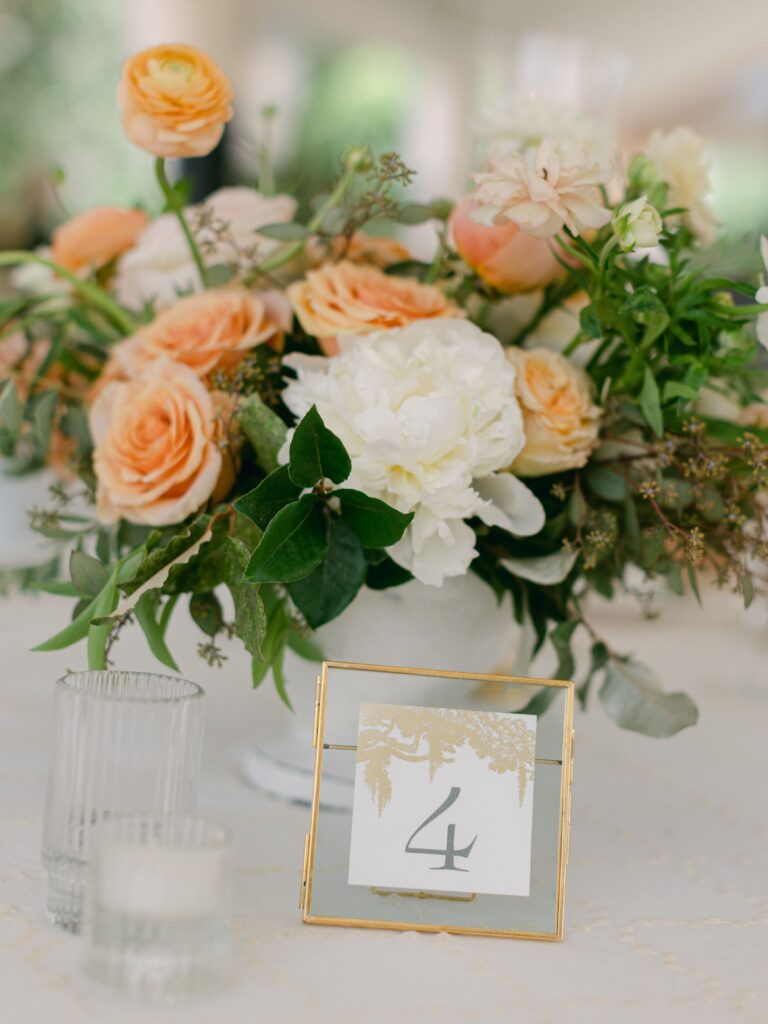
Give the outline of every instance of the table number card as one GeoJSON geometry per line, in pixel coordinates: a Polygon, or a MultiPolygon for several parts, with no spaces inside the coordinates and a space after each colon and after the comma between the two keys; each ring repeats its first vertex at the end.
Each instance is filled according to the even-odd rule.
{"type": "Polygon", "coordinates": [[[361,704],[348,878],[349,884],[422,891],[529,896],[530,885],[536,730],[537,717],[529,715],[369,703],[361,704]]]}

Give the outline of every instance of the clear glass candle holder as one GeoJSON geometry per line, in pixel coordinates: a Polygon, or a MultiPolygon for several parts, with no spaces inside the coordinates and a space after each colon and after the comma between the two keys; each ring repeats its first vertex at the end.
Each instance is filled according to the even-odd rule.
{"type": "Polygon", "coordinates": [[[135,672],[95,671],[67,675],[56,683],[54,732],[43,834],[43,862],[48,874],[47,908],[51,921],[74,932],[79,929],[91,832],[95,823],[119,813],[150,812],[161,814],[192,813],[196,808],[203,727],[202,688],[182,678],[135,672]]]}
{"type": "Polygon", "coordinates": [[[84,968],[90,976],[133,997],[156,1001],[174,1001],[221,982],[226,975],[231,953],[231,839],[227,829],[211,819],[194,816],[144,815],[122,816],[101,822],[94,830],[87,880],[83,932],[84,968]]]}

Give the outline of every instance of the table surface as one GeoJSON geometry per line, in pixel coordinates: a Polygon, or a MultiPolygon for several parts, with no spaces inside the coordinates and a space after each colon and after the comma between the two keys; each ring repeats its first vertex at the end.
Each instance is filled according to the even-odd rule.
{"type": "MultiPolygon", "coordinates": [[[[610,1021],[614,1024],[768,1022],[768,842],[766,788],[766,663],[768,624],[752,621],[718,595],[709,596],[704,614],[682,602],[655,621],[641,621],[635,607],[600,610],[602,629],[619,649],[634,650],[664,674],[668,688],[689,690],[700,705],[701,723],[673,739],[658,741],[620,731],[597,705],[577,717],[573,825],[566,900],[566,939],[560,944],[451,936],[303,926],[297,906],[300,864],[309,812],[250,791],[237,776],[236,760],[258,718],[286,714],[266,686],[254,694],[234,652],[222,670],[208,670],[195,654],[196,640],[180,614],[173,641],[183,670],[203,683],[209,696],[202,809],[230,823],[237,841],[236,973],[228,989],[178,1008],[141,1007],[102,989],[80,973],[78,938],[56,931],[44,917],[45,882],[39,852],[53,681],[66,667],[81,667],[81,651],[34,655],[29,649],[67,618],[66,600],[19,595],[0,604],[0,650],[3,667],[0,704],[0,1017],[14,1024],[33,1022],[121,1024],[136,1021],[200,1024],[364,1022],[368,1024],[471,1024],[519,1020],[529,1024],[610,1021]]],[[[115,647],[119,666],[149,667],[140,637],[128,634],[115,647]]]]}

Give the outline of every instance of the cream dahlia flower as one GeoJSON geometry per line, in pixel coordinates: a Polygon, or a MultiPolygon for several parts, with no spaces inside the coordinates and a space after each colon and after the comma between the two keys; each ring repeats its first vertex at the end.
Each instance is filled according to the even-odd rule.
{"type": "Polygon", "coordinates": [[[348,484],[403,511],[416,513],[402,540],[388,550],[392,558],[424,583],[440,586],[446,577],[464,575],[476,554],[474,533],[466,521],[473,516],[521,536],[537,533],[544,523],[543,507],[529,489],[511,473],[498,473],[512,463],[525,444],[522,413],[514,392],[516,372],[498,341],[467,321],[442,319],[342,340],[340,355],[330,359],[291,357],[285,360],[297,370],[299,378],[289,383],[282,397],[290,410],[300,418],[315,404],[326,425],[341,438],[352,459],[352,472],[348,484]]]}
{"type": "Polygon", "coordinates": [[[596,158],[586,143],[562,141],[547,137],[535,147],[523,152],[498,155],[490,160],[488,169],[472,176],[477,186],[471,198],[479,204],[474,216],[479,222],[490,226],[512,221],[523,231],[536,237],[547,238],[556,235],[565,225],[575,234],[602,227],[610,221],[611,215],[604,205],[600,187],[608,182],[611,169],[596,158]]]}

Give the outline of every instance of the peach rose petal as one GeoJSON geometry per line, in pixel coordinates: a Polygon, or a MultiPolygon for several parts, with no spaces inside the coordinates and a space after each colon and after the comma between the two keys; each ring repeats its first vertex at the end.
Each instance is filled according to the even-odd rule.
{"type": "Polygon", "coordinates": [[[376,267],[356,264],[347,260],[334,264],[327,264],[308,272],[306,278],[289,286],[287,293],[299,320],[306,331],[317,338],[326,355],[338,354],[337,336],[344,334],[364,334],[379,330],[401,327],[419,320],[465,316],[464,312],[447,298],[437,286],[423,284],[413,279],[388,275],[376,267]]]}
{"type": "Polygon", "coordinates": [[[100,268],[132,247],[139,235],[150,221],[143,211],[115,206],[103,206],[91,209],[70,219],[55,230],[52,237],[52,261],[75,273],[86,273],[100,268]]]}
{"type": "Polygon", "coordinates": [[[187,366],[202,378],[217,368],[232,368],[248,350],[266,342],[278,351],[282,346],[283,334],[291,326],[292,316],[290,305],[280,292],[255,293],[241,287],[222,287],[182,298],[159,314],[151,323],[114,347],[110,361],[125,377],[134,377],[156,359],[169,359],[187,366]]]}
{"type": "Polygon", "coordinates": [[[98,395],[90,411],[89,423],[95,445],[94,468],[97,479],[97,511],[102,522],[114,522],[122,518],[132,522],[155,526],[174,525],[198,510],[212,495],[222,472],[223,458],[218,444],[219,432],[216,407],[210,394],[192,370],[181,364],[165,360],[158,360],[148,366],[142,375],[130,381],[112,381],[98,395]]]}

